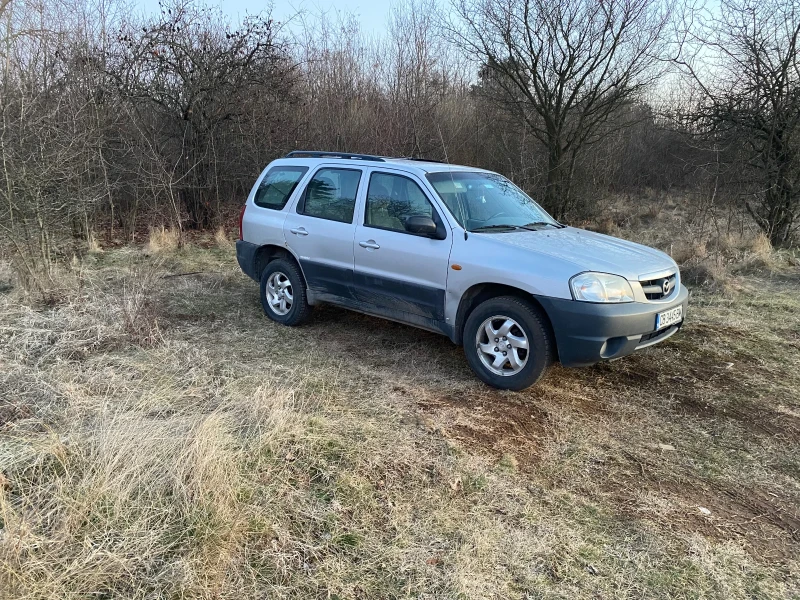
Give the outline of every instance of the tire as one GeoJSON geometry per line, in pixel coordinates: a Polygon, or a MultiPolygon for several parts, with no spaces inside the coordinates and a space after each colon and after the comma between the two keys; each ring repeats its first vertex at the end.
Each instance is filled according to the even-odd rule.
{"type": "Polygon", "coordinates": [[[303,277],[297,264],[290,259],[280,258],[268,263],[261,276],[260,283],[261,302],[265,314],[272,320],[288,326],[297,326],[309,319],[312,310],[307,301],[306,291],[303,277]]]}
{"type": "Polygon", "coordinates": [[[553,361],[554,343],[545,317],[535,305],[517,297],[507,296],[486,300],[475,308],[466,320],[463,337],[465,354],[470,367],[480,379],[492,387],[518,391],[535,384],[543,375],[553,361]]]}

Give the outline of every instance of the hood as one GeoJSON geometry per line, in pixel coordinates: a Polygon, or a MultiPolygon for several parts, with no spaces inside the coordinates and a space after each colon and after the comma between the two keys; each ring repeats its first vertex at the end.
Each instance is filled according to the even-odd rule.
{"type": "Polygon", "coordinates": [[[507,233],[490,234],[495,241],[569,262],[575,265],[575,273],[586,271],[594,271],[621,275],[630,280],[637,280],[643,275],[670,268],[676,268],[676,263],[664,252],[633,242],[572,227],[568,227],[561,229],[544,229],[536,231],[521,230],[507,233]]]}

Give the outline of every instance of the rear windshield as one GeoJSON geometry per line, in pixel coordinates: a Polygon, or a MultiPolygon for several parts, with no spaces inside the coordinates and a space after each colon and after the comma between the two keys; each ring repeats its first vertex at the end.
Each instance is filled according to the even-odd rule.
{"type": "Polygon", "coordinates": [[[544,209],[506,178],[494,173],[453,171],[428,173],[426,176],[443,202],[460,225],[469,231],[507,226],[511,228],[542,224],[559,225],[544,209]]]}

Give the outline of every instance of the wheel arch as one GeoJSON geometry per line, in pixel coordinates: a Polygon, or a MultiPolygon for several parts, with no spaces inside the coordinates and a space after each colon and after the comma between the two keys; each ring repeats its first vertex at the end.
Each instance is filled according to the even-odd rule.
{"type": "Polygon", "coordinates": [[[270,244],[266,244],[259,247],[254,256],[254,271],[257,275],[259,280],[268,264],[274,260],[281,258],[287,259],[293,261],[297,266],[303,279],[304,286],[308,287],[307,281],[300,262],[294,254],[286,248],[281,246],[270,244]]]}
{"type": "Polygon", "coordinates": [[[459,345],[463,344],[463,332],[467,319],[472,311],[483,302],[493,298],[505,296],[513,296],[524,300],[536,307],[544,318],[544,322],[547,327],[554,346],[554,355],[558,357],[558,351],[552,323],[546,310],[534,295],[524,290],[505,284],[487,282],[473,285],[462,294],[457,311],[454,333],[454,341],[459,345]]]}

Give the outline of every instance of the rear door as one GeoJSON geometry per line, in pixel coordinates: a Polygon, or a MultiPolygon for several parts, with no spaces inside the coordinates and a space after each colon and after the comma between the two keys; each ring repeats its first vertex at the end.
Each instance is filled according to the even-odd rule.
{"type": "Polygon", "coordinates": [[[452,234],[418,180],[408,174],[379,169],[370,172],[363,208],[358,216],[354,246],[354,277],[353,284],[356,300],[372,306],[371,310],[390,317],[419,324],[429,319],[444,324],[445,293],[452,234]],[[424,216],[432,218],[446,233],[446,239],[435,239],[406,231],[405,222],[410,216],[424,216]]]}
{"type": "Polygon", "coordinates": [[[356,200],[364,169],[344,168],[322,165],[313,174],[298,200],[296,207],[290,211],[284,223],[284,234],[288,246],[299,259],[309,288],[322,299],[352,298],[353,266],[354,217],[356,200]]]}
{"type": "MultiPolygon", "coordinates": [[[[283,226],[288,210],[286,206],[298,186],[309,171],[309,167],[304,165],[293,165],[279,164],[270,167],[263,175],[258,183],[258,187],[252,193],[252,203],[248,203],[242,220],[243,234],[243,239],[257,245],[270,244],[283,244],[284,237],[283,226]]],[[[254,273],[256,278],[260,277],[261,273],[254,273]]]]}

